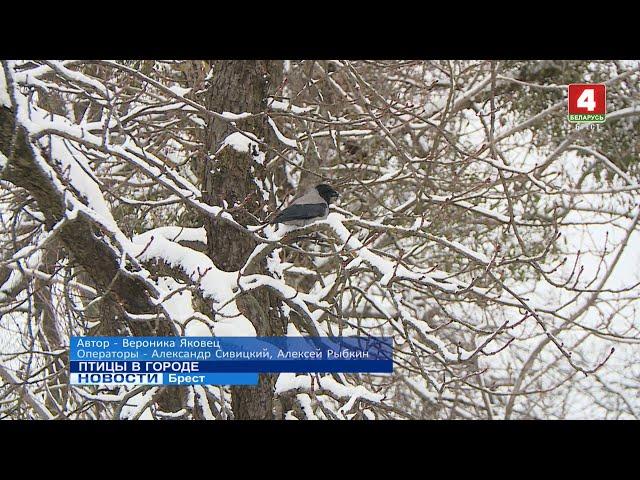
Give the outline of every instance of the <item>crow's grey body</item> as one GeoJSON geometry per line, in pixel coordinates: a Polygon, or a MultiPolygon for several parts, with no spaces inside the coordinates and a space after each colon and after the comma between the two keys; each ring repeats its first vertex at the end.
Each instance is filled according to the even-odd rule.
{"type": "Polygon", "coordinates": [[[329,210],[329,203],[338,196],[337,192],[327,185],[321,184],[308,190],[301,196],[293,200],[291,204],[277,215],[271,223],[281,223],[289,225],[304,226],[327,217],[329,210]]]}

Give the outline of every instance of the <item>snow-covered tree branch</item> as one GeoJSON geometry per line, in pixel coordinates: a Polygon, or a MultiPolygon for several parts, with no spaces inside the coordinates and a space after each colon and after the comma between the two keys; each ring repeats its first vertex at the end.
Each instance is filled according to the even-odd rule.
{"type": "Polygon", "coordinates": [[[366,419],[471,418],[638,418],[638,293],[637,259],[640,175],[640,65],[636,62],[602,61],[2,61],[0,86],[0,418],[366,419]],[[394,337],[394,374],[262,374],[257,387],[85,387],[69,385],[68,338],[79,335],[208,336],[384,335],[394,337]],[[607,84],[608,120],[597,128],[577,128],[566,121],[566,84],[589,81],[607,84]],[[300,191],[327,182],[342,194],[327,217],[302,227],[269,223],[300,191]]]}

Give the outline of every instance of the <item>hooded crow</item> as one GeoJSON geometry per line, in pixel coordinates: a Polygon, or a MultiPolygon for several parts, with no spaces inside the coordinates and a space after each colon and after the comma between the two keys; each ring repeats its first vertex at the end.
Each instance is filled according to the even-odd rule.
{"type": "Polygon", "coordinates": [[[302,195],[295,199],[288,207],[283,210],[270,222],[271,224],[280,223],[298,226],[304,226],[313,222],[327,217],[329,210],[329,206],[339,195],[332,187],[326,184],[320,184],[309,189],[302,195]]]}

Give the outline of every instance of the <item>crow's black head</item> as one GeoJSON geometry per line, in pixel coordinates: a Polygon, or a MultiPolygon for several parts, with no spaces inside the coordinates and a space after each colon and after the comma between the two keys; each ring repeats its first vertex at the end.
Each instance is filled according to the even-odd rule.
{"type": "Polygon", "coordinates": [[[315,187],[319,194],[327,203],[327,204],[331,204],[335,199],[339,197],[339,194],[330,186],[326,184],[320,184],[315,187]]]}

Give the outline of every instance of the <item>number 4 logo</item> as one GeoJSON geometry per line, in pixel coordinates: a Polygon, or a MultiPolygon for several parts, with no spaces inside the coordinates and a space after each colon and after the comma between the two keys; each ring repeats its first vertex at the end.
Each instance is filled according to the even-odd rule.
{"type": "Polygon", "coordinates": [[[595,90],[592,88],[585,88],[577,99],[577,107],[586,109],[590,112],[594,111],[596,107],[596,102],[594,98],[595,96],[595,90]]]}
{"type": "Polygon", "coordinates": [[[606,111],[606,86],[603,84],[570,84],[568,94],[568,118],[571,123],[601,123],[605,121],[606,111]]]}

